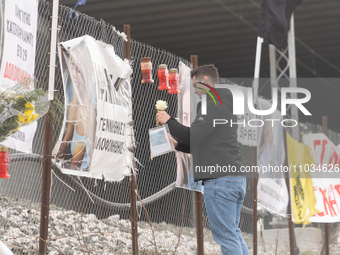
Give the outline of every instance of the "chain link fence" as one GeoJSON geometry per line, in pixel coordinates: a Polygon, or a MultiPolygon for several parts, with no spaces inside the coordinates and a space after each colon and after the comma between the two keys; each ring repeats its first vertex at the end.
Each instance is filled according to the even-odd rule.
{"type": "MultiPolygon", "coordinates": [[[[167,254],[195,254],[196,250],[195,205],[194,192],[175,187],[176,175],[176,159],[174,153],[163,155],[150,160],[148,129],[155,127],[155,102],[160,99],[168,102],[168,113],[172,116],[177,116],[177,96],[157,89],[158,80],[156,72],[158,64],[165,64],[170,68],[177,68],[180,61],[190,67],[190,62],[168,52],[131,39],[131,57],[133,70],[132,79],[133,116],[136,146],[135,155],[140,164],[136,164],[138,190],[141,197],[137,199],[139,244],[140,254],[167,254]],[[141,57],[150,57],[154,66],[153,75],[155,82],[151,84],[142,84],[140,65],[141,57]],[[142,198],[146,211],[141,206],[140,200],[142,198]]],[[[51,199],[49,227],[48,254],[131,254],[131,238],[129,181],[126,177],[120,182],[107,182],[87,178],[64,175],[53,165],[52,174],[51,199]]],[[[23,155],[16,151],[11,150],[10,179],[0,181],[0,240],[10,247],[14,254],[37,254],[39,239],[40,209],[42,169],[41,157],[44,145],[44,118],[39,120],[33,146],[33,155],[23,155]]],[[[73,18],[68,17],[71,8],[60,6],[59,21],[59,42],[66,41],[86,34],[113,46],[116,54],[124,59],[124,41],[113,26],[103,21],[97,21],[86,15],[79,13],[73,18]]],[[[279,219],[270,213],[259,214],[258,229],[259,254],[288,254],[288,240],[286,220],[279,219]]],[[[50,11],[50,2],[40,0],[39,9],[35,75],[39,85],[44,88],[47,77],[50,11]]],[[[240,228],[252,255],[253,231],[252,227],[253,179],[248,179],[247,192],[241,214],[240,228]]],[[[204,246],[205,254],[220,254],[220,248],[214,241],[210,232],[208,220],[204,208],[203,212],[204,232],[204,246]]],[[[241,146],[243,165],[253,165],[253,148],[246,146],[241,146]]],[[[60,67],[58,62],[56,81],[56,98],[63,102],[63,89],[60,67]]],[[[63,114],[57,110],[55,115],[53,146],[59,136],[63,114]]],[[[340,143],[340,134],[329,131],[328,136],[336,145],[340,143]]],[[[308,124],[305,131],[321,132],[320,126],[308,124]]]]}
{"type": "MultiPolygon", "coordinates": [[[[178,244],[178,237],[182,231],[183,236],[178,248],[179,253],[189,239],[194,247],[196,240],[194,213],[193,192],[175,188],[174,184],[176,177],[176,159],[174,153],[161,156],[150,161],[148,129],[155,126],[155,102],[159,99],[167,101],[170,115],[177,116],[177,96],[157,89],[158,79],[156,74],[157,68],[153,69],[154,84],[142,84],[139,64],[143,56],[151,57],[154,67],[164,63],[170,68],[177,68],[180,61],[189,66],[190,62],[168,52],[131,39],[131,56],[133,71],[131,79],[133,91],[133,113],[136,145],[135,155],[139,162],[137,176],[138,189],[156,233],[157,250],[161,254],[170,253],[178,244]],[[190,235],[186,241],[185,235],[190,235]]],[[[127,177],[122,182],[106,182],[99,180],[63,175],[57,168],[53,167],[50,208],[48,254],[88,253],[97,254],[98,249],[109,254],[129,254],[131,246],[129,181],[127,177]]],[[[1,240],[9,246],[15,254],[37,253],[38,248],[42,170],[41,157],[44,145],[44,119],[40,119],[35,137],[32,155],[23,155],[16,151],[11,150],[11,180],[0,180],[1,208],[1,240]],[[25,222],[25,228],[18,224],[18,219],[25,222]]],[[[124,41],[114,27],[102,20],[98,21],[84,14],[77,13],[77,18],[69,18],[69,7],[60,6],[59,21],[59,42],[66,41],[86,34],[113,46],[116,54],[124,59],[124,41]]],[[[44,88],[47,77],[50,11],[50,3],[46,1],[39,1],[35,76],[40,86],[44,88]]],[[[140,203],[138,201],[139,247],[148,254],[152,253],[155,249],[149,224],[140,203]]],[[[57,63],[56,90],[55,98],[63,102],[63,87],[59,63],[57,63]]],[[[57,110],[55,117],[53,146],[59,136],[63,114],[57,110]]]]}

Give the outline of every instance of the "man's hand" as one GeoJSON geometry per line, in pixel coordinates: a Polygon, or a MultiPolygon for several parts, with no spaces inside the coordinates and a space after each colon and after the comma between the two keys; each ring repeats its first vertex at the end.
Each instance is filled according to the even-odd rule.
{"type": "Polygon", "coordinates": [[[156,122],[161,124],[164,125],[170,118],[170,116],[164,111],[159,111],[156,115],[156,122]]]}

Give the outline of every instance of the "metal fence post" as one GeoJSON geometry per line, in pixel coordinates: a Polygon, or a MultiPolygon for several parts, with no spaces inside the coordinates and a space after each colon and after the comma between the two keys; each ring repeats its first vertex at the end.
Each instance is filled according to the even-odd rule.
{"type": "MultiPolygon", "coordinates": [[[[285,173],[285,179],[288,192],[288,205],[287,209],[288,213],[288,219],[287,217],[288,223],[289,233],[290,253],[290,255],[294,255],[294,249],[296,245],[294,243],[294,229],[292,219],[291,199],[290,190],[290,184],[289,173],[285,173]]],[[[284,131],[284,142],[285,156],[285,160],[284,165],[287,166],[289,165],[288,160],[287,140],[287,132],[285,128],[284,131]]]]}
{"type": "MultiPolygon", "coordinates": [[[[253,175],[253,255],[257,255],[257,217],[258,219],[257,210],[257,189],[258,177],[256,171],[253,175]]],[[[253,147],[253,165],[256,166],[257,164],[257,146],[253,147]]]]}
{"type": "MultiPolygon", "coordinates": [[[[136,198],[136,194],[137,186],[135,172],[135,163],[133,159],[133,168],[131,171],[131,175],[129,179],[130,189],[130,206],[131,223],[132,245],[132,254],[134,255],[138,255],[138,243],[137,222],[137,213],[136,198]]],[[[131,50],[130,29],[130,25],[124,25],[124,32],[127,36],[127,41],[124,42],[124,54],[126,59],[130,60],[131,58],[131,50]]],[[[133,150],[133,155],[135,154],[134,151],[134,147],[133,150]]]]}
{"type": "MultiPolygon", "coordinates": [[[[51,100],[50,110],[45,117],[44,138],[43,161],[42,185],[41,196],[41,204],[40,227],[39,250],[39,254],[47,254],[48,225],[49,219],[50,191],[51,185],[51,170],[52,162],[51,162],[53,142],[53,124],[54,120],[52,112],[54,111],[54,104],[51,100]]],[[[58,25],[59,13],[59,0],[51,0],[50,31],[50,49],[49,60],[51,57],[51,54],[55,54],[58,48],[52,49],[52,45],[56,42],[52,42],[52,33],[56,33],[54,36],[57,41],[57,30],[53,32],[53,26],[52,26],[54,15],[58,16],[57,17],[57,23],[58,25]]],[[[55,84],[55,77],[51,77],[50,76],[50,71],[48,74],[47,81],[50,81],[50,78],[54,79],[53,84],[53,88],[55,84]]],[[[51,67],[55,69],[56,63],[50,63],[50,60],[49,63],[55,67],[51,67]]],[[[55,72],[51,72],[55,75],[55,72]]],[[[50,91],[47,92],[50,93],[50,91]]]]}
{"type": "MultiPolygon", "coordinates": [[[[329,255],[329,223],[324,223],[324,247],[325,255],[329,255]]],[[[323,116],[322,119],[322,130],[323,132],[327,137],[328,133],[327,116],[323,116]]]]}
{"type": "MultiPolygon", "coordinates": [[[[196,224],[197,244],[197,255],[203,255],[204,253],[203,233],[203,197],[201,192],[195,191],[195,204],[196,220],[196,224]]],[[[196,55],[191,55],[191,62],[193,66],[193,69],[198,67],[198,56],[196,55]]]]}

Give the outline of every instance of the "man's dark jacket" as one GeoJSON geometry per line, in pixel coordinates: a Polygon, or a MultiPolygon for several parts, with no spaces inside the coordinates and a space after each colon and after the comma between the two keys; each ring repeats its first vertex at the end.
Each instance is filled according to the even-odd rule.
{"type": "Polygon", "coordinates": [[[199,102],[196,109],[197,113],[196,117],[190,128],[182,125],[172,118],[167,121],[171,134],[178,142],[176,150],[192,154],[194,165],[194,179],[195,181],[219,178],[228,175],[242,175],[239,171],[242,164],[240,150],[240,146],[237,140],[237,123],[237,119],[233,112],[233,98],[229,89],[216,89],[222,101],[222,105],[216,99],[217,107],[211,97],[207,95],[207,115],[201,115],[201,102],[199,102]],[[236,171],[222,171],[216,172],[218,166],[222,167],[235,166],[236,171]],[[228,124],[222,124],[213,126],[214,119],[228,120],[228,124]],[[215,166],[215,172],[208,171],[208,168],[213,169],[212,166],[215,166]],[[233,122],[232,126],[229,124],[233,122]]]}

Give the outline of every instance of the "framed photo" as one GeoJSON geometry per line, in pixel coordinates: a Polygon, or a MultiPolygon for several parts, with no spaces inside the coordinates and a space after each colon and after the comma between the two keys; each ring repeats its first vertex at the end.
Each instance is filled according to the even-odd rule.
{"type": "Polygon", "coordinates": [[[150,129],[149,128],[150,145],[150,149],[151,159],[157,156],[158,156],[174,151],[174,146],[172,141],[170,138],[170,134],[169,129],[167,123],[166,125],[150,129]]]}

